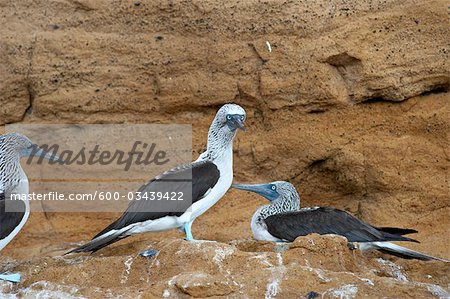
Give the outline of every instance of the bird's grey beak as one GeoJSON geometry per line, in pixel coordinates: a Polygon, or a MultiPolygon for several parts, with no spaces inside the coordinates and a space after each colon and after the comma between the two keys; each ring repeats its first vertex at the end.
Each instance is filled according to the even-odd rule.
{"type": "Polygon", "coordinates": [[[239,118],[240,119],[238,119],[235,121],[237,128],[241,129],[244,133],[246,130],[245,126],[244,121],[239,118]]]}
{"type": "Polygon", "coordinates": [[[239,114],[235,114],[237,115],[230,115],[231,118],[227,121],[229,128],[233,131],[239,128],[240,129],[245,132],[246,130],[244,122],[243,116],[239,114]]]}
{"type": "Polygon", "coordinates": [[[40,148],[35,144],[34,144],[27,148],[28,149],[23,150],[21,156],[24,157],[37,157],[41,160],[38,161],[42,161],[42,159],[46,159],[50,161],[63,163],[61,162],[64,162],[56,155],[49,151],[46,151],[40,148]]]}
{"type": "Polygon", "coordinates": [[[278,192],[277,191],[272,189],[273,184],[256,184],[252,185],[240,184],[234,184],[230,187],[234,188],[249,191],[254,192],[264,197],[270,201],[276,200],[279,196],[278,192]]]}

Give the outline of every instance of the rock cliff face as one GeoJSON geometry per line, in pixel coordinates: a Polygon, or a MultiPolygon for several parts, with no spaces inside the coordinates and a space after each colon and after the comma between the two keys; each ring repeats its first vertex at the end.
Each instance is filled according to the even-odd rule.
{"type": "MultiPolygon", "coordinates": [[[[228,243],[196,242],[172,239],[156,242],[140,241],[117,246],[113,249],[107,249],[100,255],[90,256],[64,257],[58,256],[37,258],[32,261],[24,262],[15,268],[27,277],[26,288],[18,289],[18,294],[24,296],[46,295],[58,297],[71,296],[102,297],[102,295],[151,298],[162,297],[166,298],[213,297],[227,296],[233,298],[303,298],[314,293],[325,298],[348,298],[364,296],[375,297],[382,295],[388,297],[448,297],[445,285],[449,282],[446,276],[449,267],[444,263],[436,262],[412,262],[398,261],[394,262],[379,256],[364,256],[358,251],[350,251],[344,237],[311,235],[297,239],[294,243],[277,245],[249,240],[239,240],[228,243]],[[150,258],[143,258],[136,255],[136,250],[146,248],[150,245],[161,250],[157,256],[150,258]]],[[[0,286],[4,292],[13,290],[13,286],[3,282],[0,286]]]]}
{"type": "MultiPolygon", "coordinates": [[[[264,182],[287,179],[296,185],[302,195],[302,206],[328,205],[344,209],[375,225],[415,228],[420,232],[414,237],[422,242],[407,247],[449,259],[449,91],[450,80],[448,6],[446,1],[302,1],[91,1],[87,0],[17,1],[2,0],[0,6],[0,125],[19,122],[30,123],[193,123],[193,146],[196,154],[204,147],[208,126],[217,108],[225,102],[237,102],[248,110],[248,131],[235,140],[235,182],[264,182]]],[[[217,240],[218,243],[185,243],[178,232],[153,234],[131,239],[91,256],[60,257],[62,253],[76,242],[88,239],[118,215],[110,214],[33,214],[23,231],[1,254],[2,268],[23,272],[25,279],[20,287],[1,284],[1,292],[14,292],[28,296],[47,293],[52,296],[97,297],[121,295],[151,297],[203,297],[212,296],[286,298],[306,296],[310,291],[329,297],[387,296],[392,297],[448,297],[449,266],[436,262],[405,261],[381,255],[365,255],[348,249],[341,238],[311,236],[299,239],[288,248],[250,241],[249,221],[255,209],[264,203],[262,198],[242,192],[232,191],[195,223],[194,232],[198,238],[217,240]],[[160,255],[150,259],[136,257],[137,252],[148,247],[159,249],[160,255]]]]}

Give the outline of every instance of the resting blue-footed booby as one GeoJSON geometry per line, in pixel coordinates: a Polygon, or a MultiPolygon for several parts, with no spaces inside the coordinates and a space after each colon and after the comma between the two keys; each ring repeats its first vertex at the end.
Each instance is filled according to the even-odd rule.
{"type": "Polygon", "coordinates": [[[252,217],[251,226],[255,239],[280,242],[285,241],[292,242],[298,237],[313,233],[322,234],[332,234],[344,236],[351,243],[355,243],[362,250],[369,250],[373,249],[404,258],[409,259],[449,261],[437,258],[390,243],[390,241],[402,241],[419,242],[403,235],[418,232],[415,230],[390,227],[375,227],[360,220],[346,212],[338,209],[327,207],[300,208],[300,197],[294,186],[290,182],[278,181],[267,184],[249,185],[235,184],[231,187],[257,193],[269,200],[271,204],[259,207],[252,217]]]}
{"type": "MultiPolygon", "coordinates": [[[[192,204],[176,211],[155,211],[152,207],[154,201],[145,200],[131,201],[127,209],[122,216],[99,233],[89,242],[69,252],[94,252],[108,245],[126,237],[140,233],[162,231],[178,228],[184,230],[186,234],[186,240],[194,240],[191,230],[193,221],[211,207],[225,194],[232,184],[233,176],[232,149],[233,141],[238,129],[245,130],[244,123],[246,115],[243,108],[235,104],[226,104],[219,109],[209,129],[208,135],[207,150],[195,161],[190,164],[177,167],[166,172],[156,177],[141,187],[137,192],[146,193],[161,191],[159,182],[169,181],[172,183],[163,191],[178,192],[189,186],[192,191],[192,204]],[[188,177],[191,172],[193,178],[189,180],[182,179],[188,177]]],[[[142,255],[146,255],[145,251],[142,255]]]]}
{"type": "MultiPolygon", "coordinates": [[[[27,177],[20,164],[20,158],[32,155],[41,156],[50,160],[58,161],[58,157],[45,152],[32,143],[28,138],[20,134],[15,133],[0,135],[0,251],[16,236],[26,223],[30,213],[30,208],[28,200],[12,199],[11,196],[16,195],[21,198],[28,197],[29,186],[27,177]]],[[[0,279],[16,282],[20,282],[20,274],[1,274],[0,279]]]]}

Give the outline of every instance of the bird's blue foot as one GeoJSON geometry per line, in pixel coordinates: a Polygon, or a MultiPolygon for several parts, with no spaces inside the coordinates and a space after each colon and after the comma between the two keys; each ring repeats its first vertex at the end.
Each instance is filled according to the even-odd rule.
{"type": "Polygon", "coordinates": [[[0,274],[0,280],[9,281],[9,282],[18,283],[21,281],[21,274],[17,273],[12,273],[14,274],[0,274]]]}
{"type": "Polygon", "coordinates": [[[192,234],[191,230],[192,222],[188,222],[190,223],[185,223],[184,226],[184,230],[186,234],[186,236],[185,240],[190,241],[195,241],[195,240],[192,234]]]}
{"type": "Polygon", "coordinates": [[[155,256],[159,254],[159,251],[154,249],[148,249],[150,250],[146,250],[139,253],[140,256],[145,257],[151,257],[155,256]]]}
{"type": "Polygon", "coordinates": [[[198,240],[193,237],[191,230],[191,228],[193,221],[187,223],[185,223],[183,227],[184,230],[186,234],[185,240],[187,241],[198,242],[216,242],[214,241],[202,240],[198,240]]]}

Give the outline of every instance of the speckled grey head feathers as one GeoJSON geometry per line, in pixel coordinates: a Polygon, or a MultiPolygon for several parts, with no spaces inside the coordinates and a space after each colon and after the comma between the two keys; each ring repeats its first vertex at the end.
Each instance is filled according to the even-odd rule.
{"type": "Polygon", "coordinates": [[[230,103],[231,104],[226,104],[221,107],[218,111],[215,117],[214,122],[218,122],[224,124],[227,122],[227,115],[234,114],[236,114],[241,115],[245,117],[246,113],[244,109],[240,106],[239,105],[230,103]]]}
{"type": "Polygon", "coordinates": [[[285,210],[282,212],[292,211],[300,209],[300,196],[296,189],[294,185],[288,182],[284,181],[277,181],[270,183],[276,186],[276,190],[279,194],[279,198],[274,201],[273,203],[278,203],[282,205],[283,205],[285,210]]]}
{"type": "Polygon", "coordinates": [[[298,211],[300,208],[300,197],[294,185],[288,182],[284,181],[277,181],[269,183],[276,186],[276,191],[279,195],[279,197],[271,202],[272,203],[264,207],[260,211],[260,217],[264,219],[271,215],[287,212],[298,211]]]}
{"type": "Polygon", "coordinates": [[[21,156],[22,152],[26,149],[32,146],[33,144],[30,139],[23,135],[18,133],[8,133],[10,134],[1,135],[0,138],[0,155],[17,155],[21,156]]]}
{"type": "Polygon", "coordinates": [[[33,144],[28,138],[20,134],[16,133],[8,133],[10,134],[1,135],[0,138],[0,192],[6,192],[13,189],[20,181],[20,159],[24,151],[32,146],[33,144]]]}
{"type": "Polygon", "coordinates": [[[225,150],[231,148],[233,139],[238,129],[245,130],[244,123],[246,116],[245,110],[240,106],[236,104],[224,104],[218,111],[210,127],[208,134],[207,157],[208,155],[209,160],[221,155],[225,150]]]}

